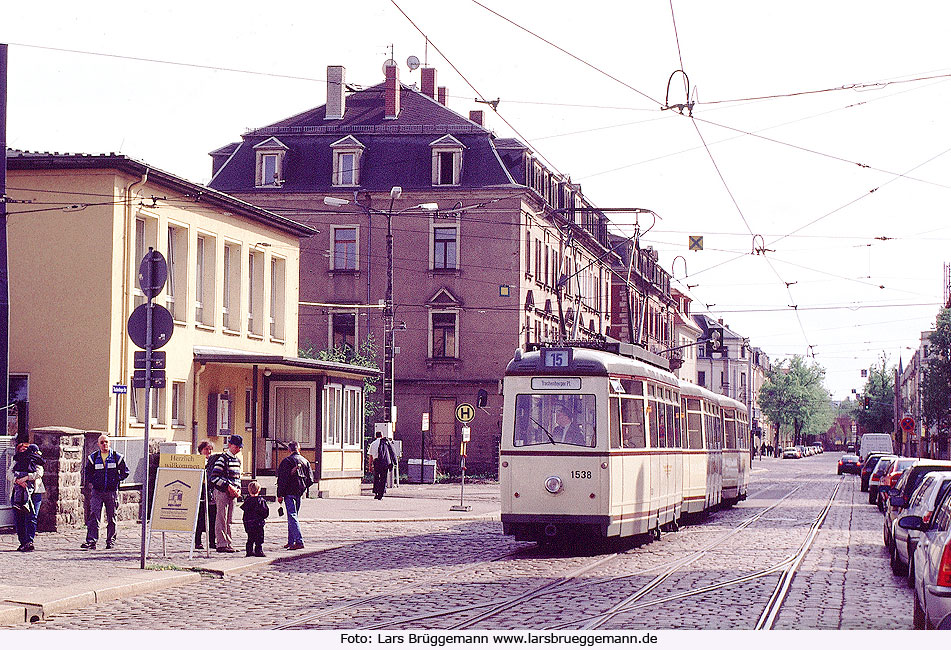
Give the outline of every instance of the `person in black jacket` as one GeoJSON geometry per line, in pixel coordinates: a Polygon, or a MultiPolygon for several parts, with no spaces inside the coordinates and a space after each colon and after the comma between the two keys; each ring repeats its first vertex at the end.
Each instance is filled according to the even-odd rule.
{"type": "Polygon", "coordinates": [[[110,450],[110,438],[104,434],[97,439],[99,450],[89,455],[86,459],[83,472],[85,483],[90,491],[90,508],[86,519],[87,529],[86,541],[80,547],[84,549],[95,550],[99,535],[99,521],[104,505],[106,510],[107,526],[106,548],[111,549],[115,545],[119,484],[130,475],[123,456],[117,452],[110,450]]]}
{"type": "Polygon", "coordinates": [[[287,512],[288,542],[285,546],[288,550],[296,550],[304,548],[303,541],[298,519],[301,503],[301,498],[313,481],[311,470],[308,460],[299,453],[299,442],[292,441],[287,444],[291,454],[282,460],[277,471],[277,501],[286,505],[287,512]]]}
{"type": "Polygon", "coordinates": [[[198,450],[206,459],[205,476],[206,486],[200,497],[198,520],[195,536],[195,549],[202,549],[202,535],[206,530],[206,517],[209,524],[207,528],[209,548],[216,549],[215,526],[217,508],[214,499],[214,490],[210,483],[210,474],[214,463],[217,459],[214,453],[214,443],[207,440],[199,444],[198,450]]]}
{"type": "Polygon", "coordinates": [[[246,550],[246,557],[265,557],[263,550],[264,530],[269,511],[268,505],[260,493],[260,486],[255,480],[248,484],[248,496],[240,506],[243,511],[243,524],[247,535],[246,550]]]}

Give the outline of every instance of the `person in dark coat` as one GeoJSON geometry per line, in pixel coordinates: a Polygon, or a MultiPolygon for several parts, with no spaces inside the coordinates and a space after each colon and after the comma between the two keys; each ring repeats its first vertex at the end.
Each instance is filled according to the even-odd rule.
{"type": "Polygon", "coordinates": [[[381,500],[385,494],[387,478],[390,469],[396,462],[396,456],[388,439],[382,436],[381,432],[377,431],[375,439],[370,443],[367,453],[370,468],[374,477],[373,485],[374,499],[381,500]]]}
{"type": "Polygon", "coordinates": [[[124,457],[116,451],[110,451],[110,438],[104,434],[98,438],[97,444],[100,449],[86,457],[83,473],[85,483],[90,492],[90,510],[87,517],[87,530],[86,541],[80,546],[85,550],[95,550],[99,535],[99,520],[104,506],[106,511],[107,525],[106,549],[114,548],[117,531],[117,512],[119,500],[118,491],[120,483],[130,475],[124,457]]]}
{"type": "Polygon", "coordinates": [[[298,550],[304,548],[298,517],[300,509],[302,496],[313,482],[310,464],[299,452],[299,442],[292,441],[287,444],[291,454],[282,460],[277,471],[277,501],[286,505],[287,513],[288,541],[285,547],[289,550],[298,550]]]}
{"type": "Polygon", "coordinates": [[[243,524],[247,535],[246,550],[246,557],[265,557],[263,550],[264,532],[266,520],[269,514],[268,504],[260,494],[260,486],[255,480],[248,484],[248,496],[240,506],[243,511],[243,524]]]}
{"type": "Polygon", "coordinates": [[[210,483],[210,473],[216,458],[214,452],[214,443],[206,440],[199,444],[198,451],[206,458],[205,475],[205,489],[202,493],[200,499],[198,522],[195,535],[195,549],[202,549],[202,535],[206,530],[206,517],[209,523],[207,532],[208,536],[209,548],[216,549],[215,524],[217,510],[214,498],[214,491],[210,483]]]}

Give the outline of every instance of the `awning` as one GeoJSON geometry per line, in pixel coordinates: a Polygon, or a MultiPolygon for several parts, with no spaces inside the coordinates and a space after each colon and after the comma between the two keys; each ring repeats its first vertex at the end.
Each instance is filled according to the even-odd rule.
{"type": "Polygon", "coordinates": [[[200,346],[193,347],[194,361],[202,363],[223,363],[245,365],[262,365],[275,366],[363,377],[376,377],[381,375],[382,371],[378,369],[337,362],[251,352],[227,348],[200,346]]]}

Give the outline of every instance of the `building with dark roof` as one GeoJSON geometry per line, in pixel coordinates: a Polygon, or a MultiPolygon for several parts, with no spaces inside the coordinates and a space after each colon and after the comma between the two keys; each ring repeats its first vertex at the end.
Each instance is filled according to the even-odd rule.
{"type": "MultiPolygon", "coordinates": [[[[469,471],[496,472],[500,426],[499,381],[515,349],[529,342],[601,336],[610,325],[611,264],[619,261],[609,248],[607,216],[588,203],[578,186],[542,162],[529,146],[513,138],[497,138],[485,124],[481,110],[462,115],[446,106],[446,89],[437,87],[435,68],[423,68],[421,90],[399,83],[397,68],[387,68],[385,82],[362,90],[349,89],[343,67],[328,66],[327,104],[243,134],[241,140],[212,151],[212,187],[319,229],[319,234],[302,242],[300,344],[316,348],[357,347],[371,335],[379,353],[384,336],[380,305],[387,293],[387,228],[391,225],[395,346],[394,378],[395,434],[408,458],[436,459],[441,470],[458,471],[462,425],[454,418],[458,404],[474,403],[480,388],[490,394],[488,409],[475,412],[467,457],[469,471]],[[430,430],[421,431],[426,413],[430,430]]],[[[333,440],[333,431],[324,431],[324,442],[333,440]]]]}

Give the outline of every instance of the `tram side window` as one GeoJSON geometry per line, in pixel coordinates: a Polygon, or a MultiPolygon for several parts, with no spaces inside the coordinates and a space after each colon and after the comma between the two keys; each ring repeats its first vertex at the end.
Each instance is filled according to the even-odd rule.
{"type": "Polygon", "coordinates": [[[613,449],[621,448],[621,405],[624,400],[612,396],[609,400],[609,415],[610,437],[610,447],[613,449]]]}
{"type": "Polygon", "coordinates": [[[643,399],[635,398],[626,398],[621,400],[621,417],[624,448],[644,448],[646,445],[646,436],[644,424],[644,403],[643,399]]]}
{"type": "Polygon", "coordinates": [[[659,433],[660,431],[659,420],[659,416],[660,406],[657,401],[651,399],[648,403],[649,422],[650,432],[650,446],[656,448],[661,446],[659,433]]]}
{"type": "Polygon", "coordinates": [[[621,380],[622,385],[626,394],[633,395],[643,396],[644,392],[643,386],[643,382],[639,380],[621,380]]]}
{"type": "Polygon", "coordinates": [[[728,418],[725,421],[725,435],[726,433],[725,447],[729,449],[736,449],[737,447],[735,420],[728,418]]]}
{"type": "Polygon", "coordinates": [[[590,447],[596,446],[597,419],[596,414],[596,399],[594,395],[563,394],[523,394],[516,396],[514,436],[513,443],[515,447],[542,444],[563,444],[590,447]]]}
{"type": "Polygon", "coordinates": [[[703,449],[702,438],[702,421],[703,415],[698,412],[692,412],[688,411],[687,416],[687,428],[688,448],[693,449],[703,449]]]}
{"type": "Polygon", "coordinates": [[[679,404],[673,406],[673,419],[674,425],[672,429],[675,433],[675,441],[674,446],[678,448],[683,448],[683,429],[684,423],[682,416],[681,408],[679,404]]]}
{"type": "Polygon", "coordinates": [[[676,422],[674,414],[674,406],[671,404],[666,404],[667,432],[667,447],[674,448],[679,447],[676,422]]]}

